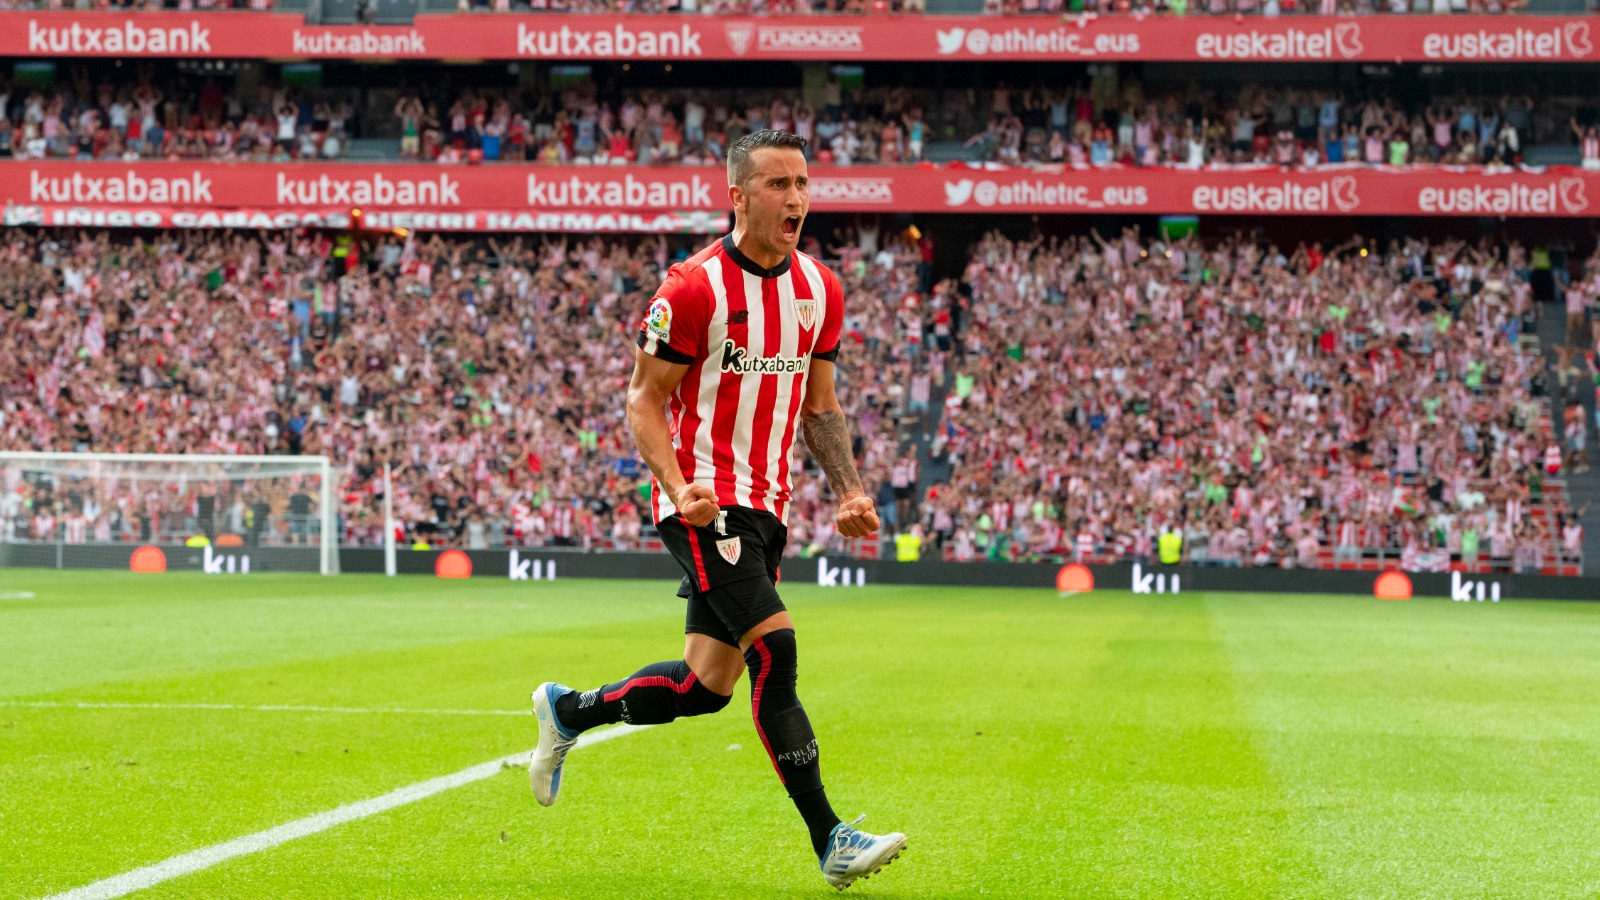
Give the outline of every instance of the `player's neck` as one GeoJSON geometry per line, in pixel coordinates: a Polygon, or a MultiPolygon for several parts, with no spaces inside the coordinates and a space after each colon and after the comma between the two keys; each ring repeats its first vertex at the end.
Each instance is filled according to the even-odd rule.
{"type": "Polygon", "coordinates": [[[787,254],[762,245],[749,235],[745,229],[736,226],[731,235],[734,244],[741,253],[758,267],[769,270],[778,268],[786,259],[787,254]]]}

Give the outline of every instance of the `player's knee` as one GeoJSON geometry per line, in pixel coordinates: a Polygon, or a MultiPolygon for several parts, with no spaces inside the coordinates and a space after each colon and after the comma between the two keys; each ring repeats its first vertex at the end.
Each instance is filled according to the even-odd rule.
{"type": "Polygon", "coordinates": [[[685,716],[706,716],[711,713],[719,713],[734,698],[724,693],[718,693],[703,684],[697,684],[682,697],[686,707],[685,716]]]}
{"type": "Polygon", "coordinates": [[[763,691],[770,692],[787,690],[792,691],[796,681],[797,671],[797,647],[794,629],[777,629],[754,639],[743,654],[751,672],[753,688],[758,683],[763,691]]]}
{"type": "Polygon", "coordinates": [[[726,707],[731,700],[731,696],[717,693],[704,683],[697,680],[679,697],[677,705],[680,716],[695,716],[715,713],[726,707]]]}
{"type": "Polygon", "coordinates": [[[702,672],[702,666],[696,666],[694,672],[699,678],[699,682],[713,693],[722,693],[723,697],[728,697],[739,684],[739,678],[744,672],[744,664],[741,659],[741,665],[724,668],[705,668],[702,672]]]}
{"type": "MultiPolygon", "coordinates": [[[[790,628],[781,628],[768,632],[755,640],[763,645],[775,665],[793,665],[797,660],[796,632],[790,628]]],[[[748,663],[749,652],[745,655],[748,663]]]]}
{"type": "Polygon", "coordinates": [[[742,670],[735,657],[734,665],[714,664],[702,660],[692,668],[687,662],[683,663],[685,676],[682,682],[687,687],[676,695],[676,707],[678,716],[694,716],[715,713],[726,707],[730,701],[733,688],[742,670]]]}
{"type": "Polygon", "coordinates": [[[700,672],[697,668],[698,682],[713,693],[725,696],[733,694],[744,669],[742,664],[736,668],[716,669],[700,672]]]}
{"type": "Polygon", "coordinates": [[[737,647],[697,635],[691,635],[686,649],[685,660],[699,682],[714,693],[726,696],[733,694],[745,670],[745,662],[737,647]]]}

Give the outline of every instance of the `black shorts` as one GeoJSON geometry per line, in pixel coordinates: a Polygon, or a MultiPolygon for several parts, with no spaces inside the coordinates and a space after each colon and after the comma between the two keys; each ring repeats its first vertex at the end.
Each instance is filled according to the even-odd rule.
{"type": "Polygon", "coordinates": [[[706,527],[694,527],[677,514],[657,524],[662,541],[686,573],[677,593],[688,601],[685,632],[705,634],[731,646],[738,646],[739,638],[768,617],[786,610],[776,591],[778,568],[787,540],[787,528],[773,514],[740,507],[723,508],[724,518],[706,527]]]}

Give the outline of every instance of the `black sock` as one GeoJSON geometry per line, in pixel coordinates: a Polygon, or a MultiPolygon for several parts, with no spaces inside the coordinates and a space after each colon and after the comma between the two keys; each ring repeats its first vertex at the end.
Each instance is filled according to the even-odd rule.
{"type": "Polygon", "coordinates": [[[825,851],[828,841],[833,829],[840,821],[839,817],[835,814],[826,796],[825,790],[819,786],[816,790],[790,796],[807,825],[814,851],[820,859],[825,851]]]}
{"type": "Polygon", "coordinates": [[[639,725],[668,723],[679,717],[717,712],[728,704],[730,697],[717,694],[704,686],[683,660],[656,663],[645,667],[626,680],[581,693],[575,692],[564,695],[555,703],[555,711],[561,725],[569,731],[580,732],[602,725],[623,721],[639,725]]]}
{"type": "Polygon", "coordinates": [[[825,850],[830,832],[840,821],[829,804],[821,781],[818,748],[812,728],[796,694],[797,662],[795,635],[793,629],[779,629],[756,639],[744,653],[752,685],[752,712],[759,735],[789,795],[805,821],[815,851],[820,858],[825,850]]]}

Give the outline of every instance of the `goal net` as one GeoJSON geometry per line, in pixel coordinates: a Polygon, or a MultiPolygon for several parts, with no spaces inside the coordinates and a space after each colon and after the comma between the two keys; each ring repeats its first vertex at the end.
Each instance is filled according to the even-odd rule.
{"type": "Polygon", "coordinates": [[[338,536],[333,474],[327,457],[0,452],[0,566],[36,566],[66,568],[118,568],[139,571],[191,570],[220,574],[271,571],[338,572],[338,536]]]}

